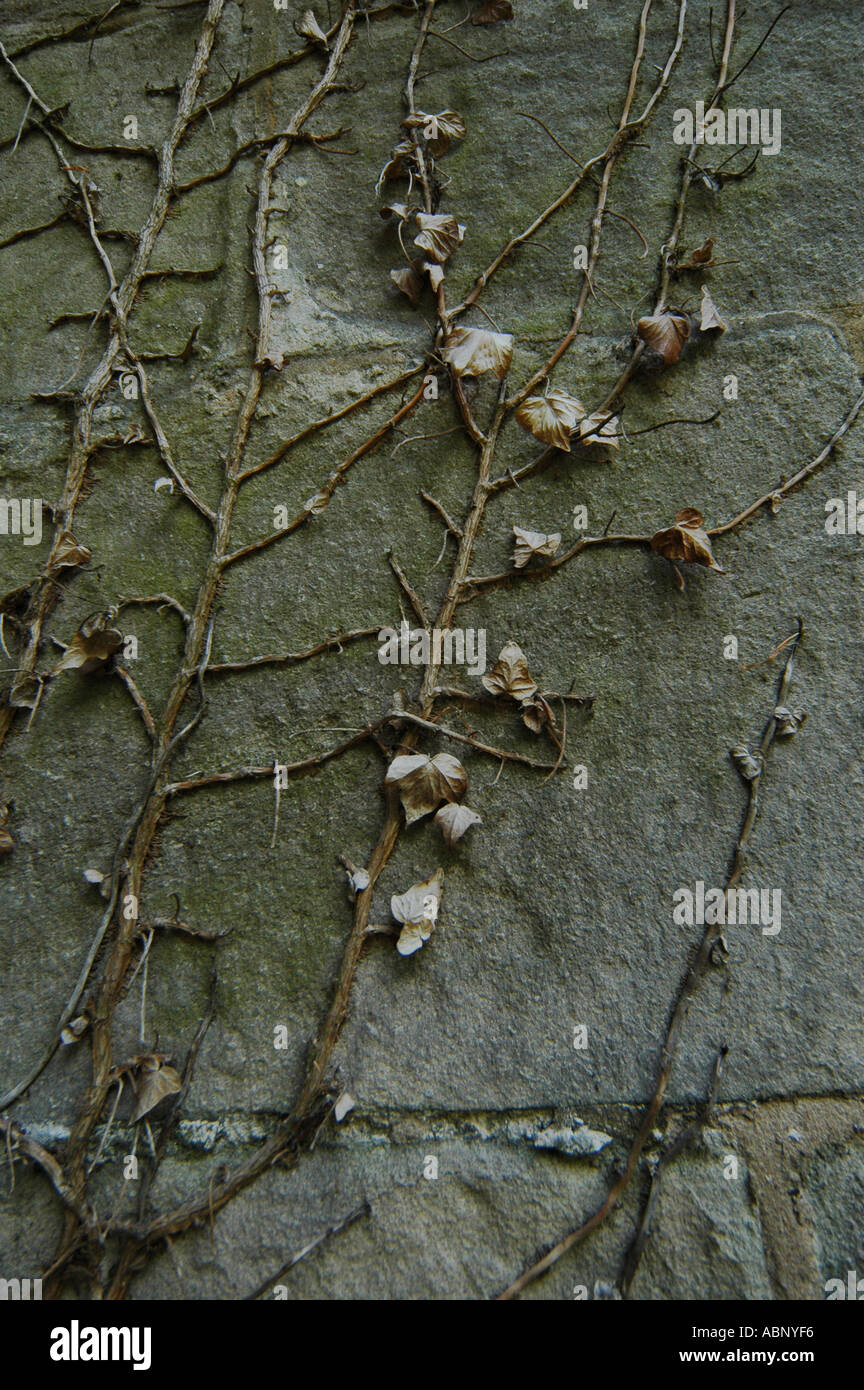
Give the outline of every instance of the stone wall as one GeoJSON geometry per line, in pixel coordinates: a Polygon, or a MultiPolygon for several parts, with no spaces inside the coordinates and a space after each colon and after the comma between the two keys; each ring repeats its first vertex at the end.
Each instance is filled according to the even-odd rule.
{"type": "MultiPolygon", "coordinates": [[[[677,112],[712,98],[726,18],[705,0],[650,4],[630,122],[615,143],[640,32],[637,0],[515,0],[513,21],[459,24],[479,3],[314,5],[327,45],[296,31],[303,3],[5,0],[0,144],[0,498],[44,500],[40,542],[0,534],[6,702],[1,768],[8,840],[1,866],[0,1090],[10,1094],[0,1201],[0,1275],[36,1276],[59,1257],[53,1292],[183,1298],[270,1298],[491,1298],[599,1209],[632,1154],[634,1170],[609,1218],[524,1289],[535,1298],[817,1299],[864,1260],[864,1007],[860,921],[861,537],[826,530],[826,503],[861,487],[862,236],[855,80],[861,6],[835,0],[786,12],[722,104],[782,113],[782,148],[698,177],[673,138],[677,112]],[[442,324],[513,335],[510,398],[549,361],[575,325],[550,381],[594,411],[616,391],[617,443],[547,451],[506,410],[497,439],[498,379],[447,372],[442,324]],[[518,643],[555,720],[536,733],[464,668],[442,667],[436,682],[471,694],[430,698],[424,668],[381,664],[376,633],[418,615],[485,633],[489,669],[508,640],[518,643]],[[481,822],[450,847],[428,816],[408,826],[384,771],[393,755],[457,756],[481,822]],[[406,263],[388,201],[423,206],[466,228],[444,268],[443,299],[424,288],[416,309],[389,276],[406,263]],[[678,889],[727,884],[741,830],[740,886],[782,894],[782,922],[710,929],[673,918],[678,889]],[[720,529],[772,492],[778,497],[711,540],[720,572],[672,564],[647,543],[685,507],[720,529]],[[436,931],[414,955],[397,953],[389,900],[442,868],[445,882],[436,931]],[[561,537],[556,559],[595,539],[540,579],[544,556],[446,610],[458,579],[512,571],[513,526],[561,537]],[[92,614],[125,640],[90,671],[57,670],[62,649],[92,614]],[[690,331],[677,363],[635,344],[638,319],[671,307],[690,331]],[[459,112],[466,132],[436,157],[411,112],[459,112]],[[188,1084],[133,1123],[155,1069],[188,1084]],[[595,161],[570,197],[498,265],[495,258],[579,178],[576,161],[595,161]],[[765,769],[748,783],[729,751],[765,741],[765,769]],[[777,695],[808,718],[795,737],[774,739],[777,695]],[[396,145],[415,176],[375,186],[396,145]],[[353,903],[339,855],[372,872],[353,903]],[[727,329],[700,331],[703,284],[727,329]],[[92,554],[60,568],[60,532],[92,554]],[[800,483],[786,488],[846,423],[849,430],[800,483]],[[675,270],[713,237],[713,266],[675,270]],[[491,266],[478,306],[447,318],[491,266]],[[462,742],[392,715],[438,720],[462,742]],[[280,1267],[317,1237],[323,1240],[284,1277],[280,1267]],[[664,1103],[637,1136],[659,1080],[664,1103]],[[61,1016],[81,1037],[56,1046],[61,1016]],[[273,765],[290,768],[276,800],[273,765]]],[[[748,60],[780,7],[754,0],[735,26],[727,78],[748,60]]],[[[713,170],[730,150],[702,145],[695,162],[713,170]]]]}

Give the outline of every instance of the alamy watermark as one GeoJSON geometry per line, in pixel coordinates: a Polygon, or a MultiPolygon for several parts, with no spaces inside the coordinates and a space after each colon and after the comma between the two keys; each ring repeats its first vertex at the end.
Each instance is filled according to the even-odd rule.
{"type": "Polygon", "coordinates": [[[486,629],[412,629],[404,618],[398,632],[392,627],[382,628],[378,635],[379,644],[378,659],[381,664],[420,665],[432,664],[436,666],[454,664],[464,666],[469,675],[480,676],[486,672],[486,629]]]}
{"type": "Polygon", "coordinates": [[[0,498],[0,536],[11,535],[22,536],[24,546],[36,546],[42,541],[42,516],[43,502],[41,498],[0,498]]]}
{"type": "Polygon", "coordinates": [[[694,891],[686,887],[678,888],[673,895],[673,922],[677,925],[760,925],[763,935],[774,936],[781,931],[782,893],[780,889],[707,888],[702,880],[696,882],[694,891]]]}
{"type": "Polygon", "coordinates": [[[715,106],[706,110],[704,101],[696,101],[695,110],[680,108],[673,112],[673,141],[680,145],[759,145],[764,156],[772,156],[780,152],[782,144],[780,108],[733,108],[727,111],[715,106]]]}

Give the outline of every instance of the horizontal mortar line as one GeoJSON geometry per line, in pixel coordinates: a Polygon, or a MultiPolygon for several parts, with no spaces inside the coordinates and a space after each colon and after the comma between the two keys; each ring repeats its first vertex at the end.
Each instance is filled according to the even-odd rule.
{"type": "MultiPolygon", "coordinates": [[[[573,1102],[554,1106],[483,1110],[366,1109],[353,1112],[355,1126],[379,1123],[397,1124],[403,1122],[466,1124],[549,1121],[577,1110],[585,1128],[590,1128],[592,1123],[608,1122],[608,1112],[615,1109],[642,1113],[646,1102],[618,1101],[594,1102],[583,1107],[573,1102]]],[[[839,1101],[864,1103],[864,1092],[835,1091],[820,1093],[778,1093],[718,1102],[714,1112],[718,1118],[746,1107],[780,1104],[790,1105],[839,1101]]],[[[251,1127],[257,1124],[263,1133],[269,1124],[277,1127],[289,1117],[286,1113],[271,1111],[233,1111],[218,1115],[182,1116],[177,1127],[202,1126],[251,1127]]],[[[35,1138],[42,1137],[48,1142],[65,1142],[69,1136],[69,1129],[53,1122],[32,1121],[21,1126],[35,1138]]],[[[690,1101],[670,1103],[658,1118],[691,1114],[702,1102],[697,1098],[690,1101]]],[[[214,1140],[238,1144],[256,1143],[256,1136],[238,1140],[229,1134],[218,1134],[214,1140]]],[[[507,1142],[519,1142],[532,1136],[517,1136],[507,1142]]],[[[341,1126],[341,1133],[350,1134],[350,1124],[341,1126]]],[[[453,1136],[471,1138],[477,1136],[453,1136]]]]}

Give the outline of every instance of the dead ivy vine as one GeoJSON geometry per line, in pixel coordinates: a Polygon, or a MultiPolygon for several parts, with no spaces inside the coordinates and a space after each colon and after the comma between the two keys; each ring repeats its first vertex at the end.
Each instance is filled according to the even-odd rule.
{"type": "MultiPolygon", "coordinates": [[[[532,116],[579,170],[560,195],[500,249],[461,303],[448,302],[447,262],[466,237],[461,209],[441,211],[446,185],[439,170],[451,143],[471,136],[459,112],[420,110],[417,93],[421,62],[433,37],[477,62],[496,56],[469,52],[434,24],[447,0],[368,5],[348,0],[328,30],[306,16],[298,27],[303,46],[205,96],[203,91],[225,0],[208,0],[191,65],[179,90],[173,123],[161,148],[96,145],[68,131],[65,109],[52,110],[26,78],[26,57],[40,45],[97,36],[105,15],[0,54],[7,76],[26,104],[17,138],[0,147],[13,153],[20,139],[41,138],[51,146],[68,193],[59,217],[7,237],[0,250],[70,219],[78,224],[104,275],[104,300],[84,317],[106,340],[99,362],[80,386],[77,363],[67,381],[40,396],[71,412],[71,445],[62,492],[53,509],[54,540],[40,575],[2,600],[6,635],[15,643],[14,678],[0,710],[0,746],[17,722],[29,728],[59,669],[97,669],[115,673],[144,725],[152,750],[138,801],[121,832],[101,888],[106,902],[80,971],[44,1052],[0,1100],[8,1110],[49,1065],[67,1033],[88,1038],[93,1072],[65,1146],[51,1153],[11,1120],[2,1121],[8,1147],[44,1173],[66,1210],[64,1231],[46,1277],[54,1296],[84,1276],[98,1296],[120,1299],[155,1249],[214,1216],[272,1165],[297,1163],[334,1109],[332,1063],[363,954],[377,937],[395,932],[372,921],[373,894],[407,821],[433,813],[449,844],[480,820],[464,801],[468,777],[451,748],[465,747],[500,764],[518,763],[552,778],[567,766],[567,704],[593,698],[541,690],[515,640],[505,646],[480,695],[442,684],[441,654],[429,660],[416,703],[392,709],[328,749],[284,766],[287,779],[324,766],[360,744],[376,745],[386,760],[383,821],[376,844],[364,866],[348,865],[353,914],[329,1007],[313,1041],[305,1079],[285,1121],[242,1162],[215,1175],[206,1190],[169,1210],[152,1211],[149,1189],[189,1089],[199,1047],[215,1010],[215,992],[180,1072],[157,1054],[117,1061],[111,1043],[114,1012],[149,951],[154,929],[193,930],[179,916],[149,924],[146,952],[134,965],[145,924],[121,911],[123,901],[139,901],[160,826],[177,799],[223,783],[273,779],[274,766],[245,766],[175,778],[173,759],[192,739],[217,683],[260,666],[291,668],[377,636],[380,626],[349,628],[300,652],[275,652],[240,661],[210,661],[220,589],[239,565],[290,538],[324,510],[350,470],[392,436],[440,383],[477,460],[473,491],[464,516],[454,519],[433,495],[421,494],[456,552],[434,617],[396,556],[388,557],[399,593],[427,634],[449,631],[459,610],[490,589],[547,579],[590,550],[651,547],[677,564],[719,568],[711,545],[787,497],[825,463],[862,408],[860,396],[821,453],[723,522],[705,528],[701,514],[674,501],[667,529],[652,535],[603,531],[559,553],[561,538],[517,528],[513,567],[482,576],[472,572],[476,543],[494,500],[574,450],[615,448],[626,435],[620,413],[627,387],[650,355],[672,370],[684,345],[725,327],[709,294],[695,317],[669,304],[676,275],[712,264],[713,240],[681,263],[681,238],[689,190],[700,174],[695,143],[685,160],[668,238],[660,253],[651,313],[638,321],[629,361],[593,408],[551,385],[554,371],[575,341],[597,287],[604,221],[619,214],[609,204],[616,167],[648,129],[670,83],[686,37],[688,3],[678,0],[675,33],[663,66],[651,74],[642,106],[643,60],[654,0],[645,0],[636,19],[634,56],[614,133],[599,152],[582,165],[537,116],[532,116]],[[283,371],[283,357],[272,341],[274,288],[267,262],[275,176],[298,143],[310,145],[323,157],[337,152],[342,131],[310,133],[306,124],[334,91],[344,90],[343,64],[359,26],[397,17],[417,25],[404,84],[404,116],[378,187],[405,196],[383,208],[393,232],[394,281],[418,308],[428,292],[435,312],[425,359],[286,439],[268,459],[249,461],[249,443],[265,380],[283,371]],[[196,329],[180,351],[134,352],[129,323],[147,277],[200,272],[154,271],[149,263],[170,211],[191,189],[224,177],[242,158],[258,161],[249,247],[257,302],[254,348],[224,467],[221,493],[212,506],[196,493],[177,464],[148,378],[147,362],[172,358],[184,367],[195,353],[196,329]],[[44,670],[45,622],[91,557],[73,536],[90,464],[102,449],[133,444],[155,449],[170,487],[207,525],[212,541],[192,610],[166,592],[122,598],[71,636],[58,668],[44,670]],[[594,194],[587,259],[571,321],[554,350],[515,388],[509,385],[514,334],[469,321],[490,281],[551,220],[586,188],[594,194]],[[296,446],[385,395],[398,400],[388,417],[322,480],[316,492],[285,526],[239,548],[232,539],[232,518],[244,483],[281,464],[296,446]],[[303,63],[321,69],[308,94],[277,134],[248,141],[222,166],[178,183],[175,155],[193,127],[267,76],[303,63]],[[134,1222],[98,1218],[87,1193],[96,1129],[113,1103],[108,1128],[126,1079],[135,1086],[141,1116],[163,1099],[167,1105],[134,1222]],[[150,604],[181,624],[185,647],[162,710],[151,712],[131,673],[118,659],[113,623],[123,607],[150,604]],[[141,230],[132,235],[103,228],[98,187],[77,160],[96,150],[155,168],[156,188],[141,230]],[[550,750],[536,759],[441,721],[478,703],[504,716],[513,709],[550,750]],[[144,428],[119,439],[99,435],[94,412],[118,376],[131,373],[138,381],[144,428]],[[517,469],[500,472],[497,445],[512,420],[548,447],[517,469]],[[132,240],[132,259],[126,274],[117,276],[105,243],[117,236],[132,240]],[[499,384],[491,396],[469,395],[468,383],[492,374],[499,384]]],[[[685,1007],[701,975],[713,936],[686,977],[662,1051],[657,1086],[624,1171],[597,1212],[511,1285],[512,1297],[600,1224],[630,1181],[660,1108],[685,1007]]],[[[441,895],[440,871],[393,901],[401,949],[418,949],[432,932],[441,895]]],[[[744,68],[729,78],[737,0],[729,0],[711,104],[719,103],[744,68]]],[[[474,34],[512,19],[519,6],[490,2],[473,11],[474,34]]],[[[106,14],[115,16],[138,0],[118,0],[106,14]]],[[[776,719],[762,742],[763,758],[777,733],[776,719]]],[[[755,817],[755,781],[745,837],[755,817]]]]}

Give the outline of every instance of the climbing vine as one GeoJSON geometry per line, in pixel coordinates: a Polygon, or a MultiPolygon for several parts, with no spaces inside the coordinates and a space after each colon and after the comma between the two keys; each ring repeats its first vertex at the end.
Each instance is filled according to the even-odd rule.
{"type": "MultiPolygon", "coordinates": [[[[424,959],[448,913],[441,847],[482,860],[483,837],[492,834],[472,771],[484,759],[505,779],[512,764],[554,781],[572,773],[573,727],[603,701],[603,691],[546,689],[544,643],[521,600],[529,584],[563,581],[564,567],[611,550],[659,555],[672,587],[723,581],[723,539],[775,510],[830,458],[864,404],[859,395],[818,454],[781,478],[768,462],[763,491],[728,518],[705,518],[690,495],[671,497],[659,530],[603,530],[563,546],[561,533],[500,524],[497,499],[518,488],[529,506],[531,480],[553,466],[637,448],[638,435],[676,424],[706,430],[721,416],[668,415],[659,394],[680,361],[709,350],[735,314],[707,274],[716,264],[714,236],[687,252],[683,239],[689,200],[733,181],[732,196],[747,198],[747,161],[711,164],[699,136],[671,154],[679,184],[663,246],[651,248],[634,217],[611,206],[616,173],[650,138],[688,41],[705,50],[705,109],[720,109],[783,15],[735,62],[739,21],[735,0],[727,0],[720,34],[693,27],[688,0],[680,0],[662,64],[645,60],[656,5],[646,0],[627,21],[634,49],[611,133],[583,161],[537,112],[523,114],[541,141],[576,168],[557,194],[483,266],[472,260],[472,209],[452,200],[446,162],[482,119],[484,85],[502,51],[519,47],[519,1],[458,7],[444,0],[341,4],[333,15],[297,6],[281,49],[264,68],[230,76],[215,59],[227,0],[158,8],[195,11],[197,32],[181,82],[157,94],[176,103],[168,132],[158,148],[134,138],[108,145],[85,139],[66,106],[53,106],[28,69],[44,45],[97,45],[102,30],[141,0],[118,0],[103,14],[18,46],[0,43],[7,104],[18,124],[0,150],[9,171],[22,141],[43,141],[56,159],[57,215],[6,236],[0,252],[71,222],[103,278],[102,303],[54,319],[86,326],[85,347],[60,385],[34,393],[33,409],[54,409],[68,424],[69,446],[61,492],[49,508],[52,544],[45,563],[4,595],[0,607],[9,674],[0,713],[0,742],[27,739],[36,721],[49,721],[60,681],[118,683],[144,730],[148,753],[130,779],[137,796],[104,865],[85,868],[94,895],[93,932],[59,1017],[46,1031],[44,1050],[4,1084],[0,1109],[9,1161],[26,1160],[44,1174],[65,1210],[63,1231],[45,1278],[52,1295],[83,1286],[103,1297],[122,1298],[155,1251],[216,1215],[272,1166],[302,1164],[323,1125],[343,1120],[353,1102],[333,1060],[367,951],[390,950],[424,959]],[[178,895],[173,916],[143,912],[149,876],[159,877],[161,829],[206,789],[256,782],[273,801],[273,846],[296,780],[327,768],[358,746],[377,750],[382,773],[367,795],[382,808],[378,835],[361,865],[340,854],[346,877],[343,950],[324,1015],[310,1043],[305,1076],[281,1123],[245,1160],[214,1174],[204,1190],[176,1205],[155,1206],[152,1185],[188,1099],[202,1042],[219,1008],[219,944],[231,923],[193,921],[178,895]],[[326,127],[328,105],[336,93],[351,96],[346,60],[373,30],[404,77],[402,110],[388,112],[392,149],[366,202],[345,215],[388,236],[393,265],[382,296],[395,306],[403,295],[428,333],[421,358],[264,451],[258,429],[264,404],[291,378],[291,302],[279,281],[284,248],[278,182],[302,145],[322,161],[350,159],[360,131],[326,127]],[[461,515],[424,487],[416,505],[443,528],[436,578],[414,574],[409,555],[382,554],[393,580],[392,610],[374,624],[346,622],[303,649],[232,657],[220,623],[224,591],[274,547],[284,551],[329,508],[361,462],[384,471],[387,446],[450,435],[472,454],[474,485],[461,515]],[[221,267],[164,268],[153,265],[165,225],[194,190],[228,177],[241,164],[247,175],[251,349],[217,491],[205,495],[175,448],[160,405],[152,364],[167,363],[192,377],[204,344],[198,323],[176,347],[136,347],[135,316],[149,285],[217,277],[221,267]],[[255,669],[283,672],[337,660],[348,647],[377,642],[380,658],[423,668],[419,685],[322,748],[290,760],[196,768],[195,739],[227,684],[255,669]],[[101,562],[97,545],[79,540],[79,513],[97,482],[93,465],[111,449],[157,461],[156,497],[191,512],[210,546],[190,604],[164,588],[152,593],[114,593],[110,568],[100,577],[107,603],[54,637],[74,605],[77,581],[101,562]],[[518,323],[495,321],[485,292],[566,212],[588,227],[569,324],[543,358],[529,347],[518,323]],[[612,217],[641,242],[645,305],[620,306],[624,362],[611,361],[601,398],[584,401],[569,354],[603,285],[604,230],[612,217]],[[213,953],[212,986],[184,1058],[145,1043],[144,1000],[147,972],[159,970],[158,937],[172,931],[189,937],[188,950],[213,953]],[[289,115],[281,105],[271,131],[240,142],[224,163],[190,173],[180,153],[216,112],[295,66],[307,78],[304,94],[289,115]],[[248,483],[283,479],[298,449],[347,420],[357,432],[347,456],[320,473],[315,490],[296,510],[274,503],[273,527],[249,541],[237,537],[236,515],[248,483]],[[16,1120],[15,1105],[67,1048],[89,1049],[92,1069],[67,1140],[50,1150],[16,1120]],[[463,612],[492,589],[507,591],[509,637],[473,684],[454,683],[447,672],[463,612]],[[111,1136],[123,1128],[148,1137],[134,1217],[96,1210],[90,1178],[111,1136]],[[182,649],[161,708],[155,708],[123,635],[125,617],[151,607],[182,636],[182,649]],[[109,227],[110,197],[89,168],[96,157],[133,165],[150,202],[136,232],[109,227]],[[426,876],[391,896],[389,921],[376,888],[405,830],[420,821],[426,876]],[[476,102],[458,111],[437,75],[423,69],[435,44],[472,66],[476,102]],[[114,1014],[136,985],[142,989],[141,1053],[117,1052],[114,1014]],[[495,528],[512,536],[512,561],[498,573],[477,572],[477,538],[495,528]],[[641,431],[627,428],[628,389],[636,382],[657,387],[656,419],[641,431]],[[106,434],[101,407],[118,392],[137,405],[135,424],[106,434]],[[471,263],[474,284],[460,301],[450,293],[451,267],[471,263]],[[523,752],[522,729],[537,741],[534,752],[523,752]]],[[[712,925],[683,973],[657,1063],[657,1080],[623,1169],[596,1211],[535,1262],[530,1251],[510,1251],[513,1297],[601,1224],[636,1174],[661,1107],[690,1001],[710,966],[724,968],[721,927],[712,925]]],[[[749,802],[725,888],[734,888],[757,813],[760,779],[775,738],[795,735],[803,719],[786,705],[795,654],[806,640],[800,621],[788,639],[775,710],[756,750],[734,750],[749,802]]],[[[669,1146],[645,1194],[639,1231],[621,1278],[626,1293],[646,1239],[662,1170],[697,1132],[698,1125],[669,1146]]],[[[0,849],[14,862],[19,807],[12,789],[0,829],[0,849]]],[[[699,1123],[713,1103],[719,1057],[699,1123]]]]}

